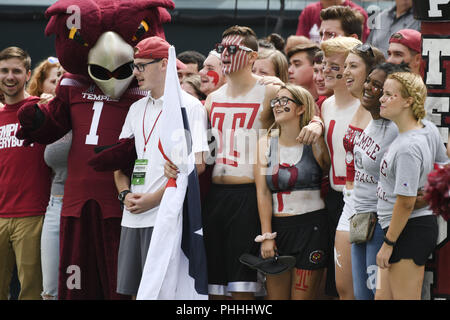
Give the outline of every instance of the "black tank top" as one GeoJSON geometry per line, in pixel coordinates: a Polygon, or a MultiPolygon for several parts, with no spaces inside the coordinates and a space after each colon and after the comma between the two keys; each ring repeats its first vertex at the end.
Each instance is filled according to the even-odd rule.
{"type": "Polygon", "coordinates": [[[270,148],[268,156],[268,165],[266,177],[267,184],[272,193],[275,193],[284,191],[307,190],[320,190],[322,174],[321,168],[315,159],[311,145],[304,145],[301,159],[295,164],[291,166],[283,164],[279,164],[278,155],[278,137],[272,137],[270,141],[270,148]]]}

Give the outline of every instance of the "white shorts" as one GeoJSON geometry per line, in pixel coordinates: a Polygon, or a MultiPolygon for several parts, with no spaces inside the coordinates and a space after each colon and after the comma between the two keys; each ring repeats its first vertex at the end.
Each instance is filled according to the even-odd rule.
{"type": "Polygon", "coordinates": [[[353,190],[347,190],[344,186],[343,193],[343,198],[345,205],[344,203],[343,211],[339,220],[336,231],[344,231],[349,232],[350,223],[349,220],[355,213],[354,205],[352,196],[353,190]]]}

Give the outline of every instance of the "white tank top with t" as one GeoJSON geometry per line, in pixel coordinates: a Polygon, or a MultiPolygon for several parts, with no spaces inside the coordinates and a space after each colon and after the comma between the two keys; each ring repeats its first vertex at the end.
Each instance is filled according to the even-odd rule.
{"type": "Polygon", "coordinates": [[[342,192],[346,181],[346,163],[345,159],[346,153],[343,143],[343,139],[346,133],[348,127],[360,103],[359,99],[355,99],[353,103],[344,108],[336,108],[335,98],[334,94],[323,102],[321,112],[325,127],[325,140],[330,154],[331,162],[329,177],[331,186],[334,190],[342,192]]]}
{"type": "Polygon", "coordinates": [[[256,152],[258,137],[261,136],[262,124],[260,117],[263,109],[263,102],[265,97],[266,87],[256,82],[254,87],[245,95],[234,97],[227,96],[227,84],[223,85],[220,89],[212,93],[210,117],[212,132],[216,142],[216,158],[215,165],[212,176],[225,176],[246,177],[254,179],[253,166],[256,162],[256,152]]]}

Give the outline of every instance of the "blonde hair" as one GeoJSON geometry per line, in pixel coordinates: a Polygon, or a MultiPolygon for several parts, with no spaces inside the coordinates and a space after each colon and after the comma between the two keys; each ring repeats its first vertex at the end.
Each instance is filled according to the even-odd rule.
{"type": "Polygon", "coordinates": [[[411,106],[413,113],[414,117],[419,121],[425,117],[426,113],[425,106],[425,102],[427,94],[427,89],[422,79],[419,75],[409,72],[397,72],[388,76],[388,79],[393,79],[397,81],[401,84],[401,88],[400,92],[402,97],[406,99],[407,98],[411,97],[415,100],[411,106]]]}
{"type": "MultiPolygon", "coordinates": [[[[306,107],[304,113],[300,117],[299,123],[300,125],[300,129],[308,125],[315,115],[316,110],[316,106],[315,101],[309,91],[302,87],[297,85],[291,84],[286,84],[280,87],[279,91],[284,89],[290,92],[297,105],[306,107]]],[[[280,129],[278,125],[275,122],[269,129],[269,134],[271,134],[271,130],[276,129],[280,129]]]]}
{"type": "Polygon", "coordinates": [[[275,73],[275,74],[279,79],[285,83],[288,82],[288,62],[285,55],[280,51],[275,49],[264,49],[259,52],[257,60],[265,59],[269,59],[273,65],[275,73]]]}
{"type": "Polygon", "coordinates": [[[329,39],[321,43],[320,48],[324,53],[325,57],[336,54],[343,54],[347,55],[355,46],[363,44],[360,40],[352,37],[337,37],[335,38],[329,39]]]}
{"type": "Polygon", "coordinates": [[[33,70],[32,75],[27,88],[27,91],[30,95],[39,97],[43,92],[43,84],[49,75],[51,69],[60,67],[60,63],[55,60],[49,59],[50,57],[45,60],[40,62],[40,64],[33,70]]]}

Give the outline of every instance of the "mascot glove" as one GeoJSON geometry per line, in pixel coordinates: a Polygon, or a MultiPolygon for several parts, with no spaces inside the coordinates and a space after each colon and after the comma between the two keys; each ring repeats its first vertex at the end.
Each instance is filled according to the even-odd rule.
{"type": "Polygon", "coordinates": [[[16,133],[16,137],[21,140],[24,140],[24,146],[27,146],[33,143],[30,133],[38,128],[42,125],[44,119],[43,114],[36,103],[26,103],[18,110],[17,115],[19,121],[21,126],[16,133]]]}
{"type": "Polygon", "coordinates": [[[134,163],[137,157],[136,152],[135,146],[135,142],[134,138],[130,138],[126,139],[121,139],[116,145],[97,147],[96,150],[96,154],[88,160],[88,165],[94,168],[95,171],[113,171],[118,170],[127,171],[134,166],[134,163]]]}

